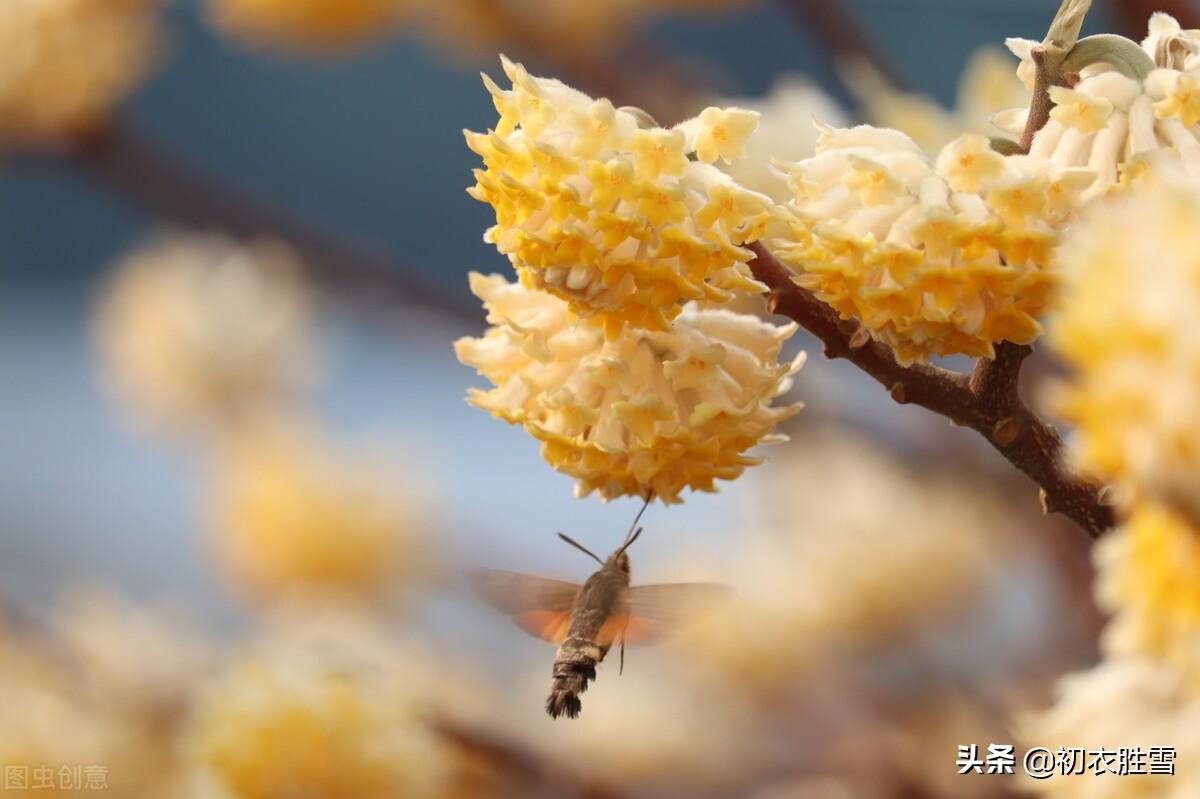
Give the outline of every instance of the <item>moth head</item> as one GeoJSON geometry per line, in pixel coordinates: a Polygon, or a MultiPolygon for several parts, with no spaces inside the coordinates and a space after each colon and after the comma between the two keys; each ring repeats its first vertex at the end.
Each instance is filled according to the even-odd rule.
{"type": "Polygon", "coordinates": [[[641,534],[643,529],[639,527],[628,536],[622,546],[610,556],[609,562],[613,563],[622,571],[628,574],[630,571],[630,562],[627,550],[641,534]]]}

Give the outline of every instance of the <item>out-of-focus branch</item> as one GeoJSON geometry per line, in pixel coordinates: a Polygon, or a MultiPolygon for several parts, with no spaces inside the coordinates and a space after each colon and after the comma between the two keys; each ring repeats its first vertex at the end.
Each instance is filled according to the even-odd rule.
{"type": "Polygon", "coordinates": [[[549,795],[574,799],[625,799],[625,795],[604,784],[572,775],[550,764],[530,751],[498,737],[448,719],[438,719],[434,725],[436,732],[475,763],[502,775],[511,783],[516,795],[527,796],[549,795]]]}
{"type": "Polygon", "coordinates": [[[813,33],[814,37],[830,51],[837,61],[864,61],[872,65],[881,75],[886,76],[891,86],[900,89],[906,88],[906,81],[870,39],[857,17],[837,0],[779,0],[782,4],[798,22],[813,33]]]}
{"type": "Polygon", "coordinates": [[[998,452],[1041,487],[1044,510],[1065,514],[1095,539],[1114,525],[1113,511],[1102,501],[1102,486],[1069,470],[1064,463],[1064,445],[1057,431],[1021,400],[1018,387],[1021,365],[1032,348],[1004,342],[997,347],[995,360],[981,359],[971,375],[923,364],[901,365],[887,346],[870,338],[856,320],[841,319],[835,310],[793,281],[793,273],[758,243],[751,245],[757,257],[749,263],[754,275],[771,289],[769,310],[792,319],[822,341],[827,358],[845,358],[883,385],[898,403],[918,405],[981,434],[998,452]]]}
{"type": "Polygon", "coordinates": [[[1146,36],[1148,19],[1155,11],[1162,11],[1174,17],[1184,29],[1200,28],[1200,5],[1194,0],[1113,0],[1111,4],[1116,18],[1123,34],[1135,41],[1140,41],[1146,36]]]}
{"type": "MultiPolygon", "coordinates": [[[[417,276],[415,268],[406,268],[373,248],[320,232],[308,224],[264,204],[204,174],[144,140],[128,127],[114,126],[85,138],[64,152],[66,159],[104,186],[158,219],[197,229],[219,231],[237,238],[273,237],[285,240],[297,248],[315,283],[373,304],[424,308],[478,323],[479,310],[459,292],[444,291],[417,276]]],[[[26,160],[48,156],[25,156],[26,160]]]]}

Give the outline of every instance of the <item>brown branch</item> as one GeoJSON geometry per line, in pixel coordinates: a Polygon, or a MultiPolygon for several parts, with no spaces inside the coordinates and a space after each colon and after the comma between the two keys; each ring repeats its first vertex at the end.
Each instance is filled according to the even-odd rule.
{"type": "MultiPolygon", "coordinates": [[[[302,221],[275,210],[202,173],[141,138],[129,128],[115,126],[84,139],[60,155],[102,185],[155,218],[190,228],[219,231],[239,239],[266,237],[283,239],[296,247],[314,282],[372,304],[419,306],[479,324],[479,309],[458,292],[438,289],[433,282],[419,278],[414,267],[405,267],[373,248],[320,232],[302,221]]],[[[24,155],[24,161],[43,160],[60,154],[24,155]]]]}
{"type": "Polygon", "coordinates": [[[793,273],[757,242],[751,246],[757,257],[749,263],[754,275],[771,289],[769,310],[792,319],[822,341],[828,358],[845,358],[883,385],[898,403],[919,405],[948,419],[955,424],[978,431],[1000,454],[1041,487],[1045,511],[1065,514],[1095,539],[1114,525],[1112,510],[1101,501],[1101,486],[1067,469],[1063,462],[1064,445],[1057,431],[1021,400],[1018,385],[1021,365],[1032,349],[1005,342],[997,346],[995,360],[981,359],[971,376],[926,364],[899,365],[889,347],[867,336],[856,320],[840,318],[836,311],[793,281],[793,273]]]}
{"type": "Polygon", "coordinates": [[[1161,11],[1173,16],[1184,29],[1200,28],[1200,7],[1195,0],[1113,0],[1114,12],[1123,34],[1135,41],[1141,41],[1147,34],[1147,24],[1152,12],[1161,11]]]}
{"type": "Polygon", "coordinates": [[[597,781],[578,777],[552,765],[534,753],[492,734],[483,732],[448,718],[440,718],[433,723],[434,730],[446,741],[459,749],[473,765],[505,777],[513,790],[512,795],[532,796],[549,795],[582,799],[622,799],[625,795],[597,781]]]}

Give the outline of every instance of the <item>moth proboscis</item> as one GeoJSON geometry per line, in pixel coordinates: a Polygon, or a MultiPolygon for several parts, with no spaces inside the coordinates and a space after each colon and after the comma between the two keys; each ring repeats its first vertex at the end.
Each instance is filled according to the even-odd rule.
{"type": "Polygon", "coordinates": [[[595,559],[601,566],[582,585],[523,573],[489,569],[476,570],[472,579],[477,592],[493,607],[511,617],[518,626],[531,635],[559,645],[553,667],[552,687],[545,706],[550,717],[578,717],[582,706],[579,696],[596,676],[596,667],[615,643],[621,646],[621,668],[623,672],[625,644],[653,644],[699,610],[729,595],[729,587],[714,583],[677,583],[631,586],[628,548],[640,536],[639,513],[620,547],[604,560],[561,532],[558,537],[595,559]]]}

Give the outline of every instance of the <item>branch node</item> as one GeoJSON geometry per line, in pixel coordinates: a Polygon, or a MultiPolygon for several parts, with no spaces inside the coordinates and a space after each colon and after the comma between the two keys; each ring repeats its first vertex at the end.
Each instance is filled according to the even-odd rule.
{"type": "Polygon", "coordinates": [[[1020,423],[1014,418],[1010,416],[997,421],[993,427],[992,432],[992,439],[998,446],[1005,447],[1011,446],[1017,439],[1020,433],[1021,429],[1020,423]]]}
{"type": "Polygon", "coordinates": [[[870,334],[867,328],[863,325],[859,325],[850,338],[848,344],[851,349],[860,349],[870,341],[870,334]]]}
{"type": "Polygon", "coordinates": [[[766,308],[769,314],[774,315],[778,314],[778,308],[780,301],[780,294],[776,291],[770,291],[766,300],[766,308]]]}
{"type": "Polygon", "coordinates": [[[890,397],[898,404],[908,404],[907,390],[904,383],[896,383],[890,387],[889,392],[890,397]]]}

